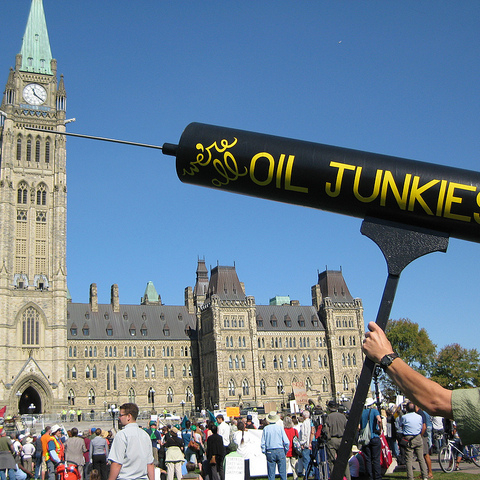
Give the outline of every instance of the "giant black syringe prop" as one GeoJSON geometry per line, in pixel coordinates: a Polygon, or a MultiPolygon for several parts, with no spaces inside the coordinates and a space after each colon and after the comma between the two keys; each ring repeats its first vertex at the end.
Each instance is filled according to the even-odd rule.
{"type": "MultiPolygon", "coordinates": [[[[420,256],[436,251],[446,252],[449,236],[480,243],[480,173],[461,169],[366,152],[192,122],[186,127],[178,144],[165,144],[161,147],[63,132],[58,133],[162,149],[164,154],[175,156],[178,177],[183,182],[339,213],[364,219],[360,231],[377,243],[386,258],[388,275],[376,322],[382,329],[386,327],[401,272],[406,265],[420,256]]],[[[332,480],[342,480],[373,374],[374,364],[367,358],[364,363],[345,432],[332,475],[332,480]]]]}

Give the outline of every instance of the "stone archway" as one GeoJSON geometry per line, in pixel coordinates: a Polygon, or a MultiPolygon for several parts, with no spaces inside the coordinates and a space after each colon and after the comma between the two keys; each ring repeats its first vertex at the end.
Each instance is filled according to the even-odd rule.
{"type": "Polygon", "coordinates": [[[41,397],[37,390],[32,386],[28,386],[23,392],[19,400],[18,406],[18,410],[20,414],[32,414],[30,413],[38,414],[42,413],[42,404],[41,397]]]}

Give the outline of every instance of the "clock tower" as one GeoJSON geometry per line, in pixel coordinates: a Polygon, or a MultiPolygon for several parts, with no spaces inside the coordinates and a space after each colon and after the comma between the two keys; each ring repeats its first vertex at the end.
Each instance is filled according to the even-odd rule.
{"type": "Polygon", "coordinates": [[[42,0],[32,0],[20,53],[15,57],[15,68],[10,70],[0,108],[0,365],[0,406],[7,405],[7,415],[32,412],[41,413],[58,411],[66,402],[66,328],[67,306],[66,255],[66,138],[53,132],[65,131],[66,97],[63,76],[57,82],[57,62],[52,57],[42,0]]]}

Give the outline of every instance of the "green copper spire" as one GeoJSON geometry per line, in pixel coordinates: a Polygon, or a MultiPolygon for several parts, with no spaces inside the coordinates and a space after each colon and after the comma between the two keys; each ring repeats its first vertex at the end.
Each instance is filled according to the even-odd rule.
{"type": "Polygon", "coordinates": [[[45,74],[52,74],[51,65],[52,56],[50,46],[43,5],[42,0],[32,0],[31,7],[24,36],[21,50],[22,58],[22,62],[20,70],[29,72],[45,74]]]}

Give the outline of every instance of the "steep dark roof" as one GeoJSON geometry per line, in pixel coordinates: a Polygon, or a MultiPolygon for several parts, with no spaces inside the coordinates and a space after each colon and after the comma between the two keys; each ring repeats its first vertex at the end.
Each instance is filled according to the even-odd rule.
{"type": "Polygon", "coordinates": [[[144,305],[120,305],[120,312],[113,312],[111,304],[98,304],[98,312],[92,312],[89,304],[69,303],[68,307],[67,322],[67,339],[72,340],[84,339],[89,340],[135,340],[160,340],[164,339],[175,340],[189,339],[196,335],[195,328],[195,316],[188,313],[186,306],[144,305]],[[77,335],[72,335],[71,328],[75,325],[83,325],[82,330],[77,330],[77,335]],[[113,335],[107,335],[107,327],[113,329],[113,335]],[[84,335],[85,324],[88,326],[88,335],[84,335]],[[146,330],[146,335],[142,335],[142,330],[146,330]],[[130,334],[135,329],[135,335],[130,334]]]}
{"type": "Polygon", "coordinates": [[[350,293],[343,276],[342,271],[332,270],[327,270],[319,274],[318,280],[323,298],[330,297],[333,302],[353,302],[353,298],[350,293]]]}
{"type": "Polygon", "coordinates": [[[257,331],[280,331],[284,332],[293,331],[297,332],[302,331],[318,329],[320,331],[324,331],[324,327],[317,314],[313,306],[269,305],[256,305],[257,323],[257,331]],[[259,325],[259,320],[263,320],[263,325],[259,325]],[[271,320],[276,320],[276,326],[274,321],[271,320]],[[304,326],[301,325],[304,321],[304,326]],[[316,326],[313,325],[316,321],[316,326]]]}
{"type": "Polygon", "coordinates": [[[214,294],[218,295],[221,300],[237,300],[244,301],[246,297],[241,284],[239,280],[234,266],[217,266],[211,270],[211,276],[208,288],[207,298],[214,294]]]}

